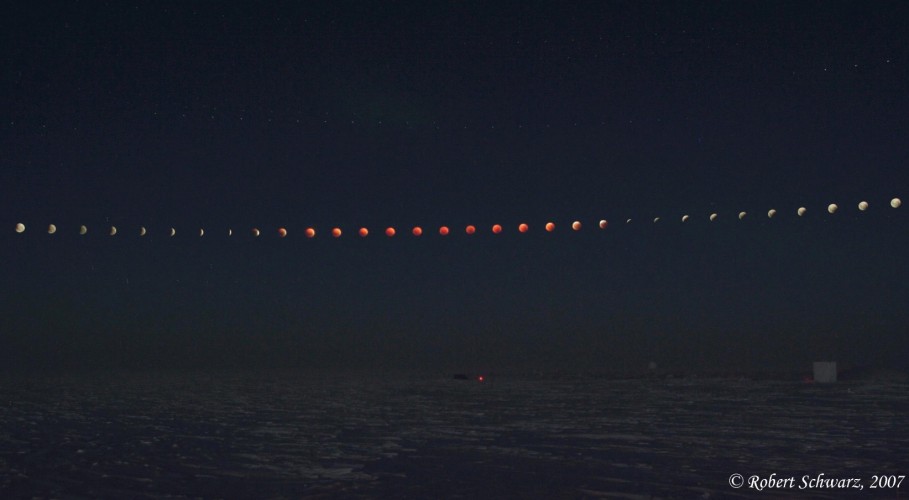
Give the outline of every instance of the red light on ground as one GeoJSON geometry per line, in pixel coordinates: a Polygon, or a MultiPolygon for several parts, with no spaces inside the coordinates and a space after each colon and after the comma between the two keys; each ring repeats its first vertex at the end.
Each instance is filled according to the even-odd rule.
{"type": "Polygon", "coordinates": [[[422,235],[422,228],[418,226],[415,226],[412,231],[413,235],[418,237],[422,235]]]}
{"type": "Polygon", "coordinates": [[[529,229],[528,225],[525,223],[523,223],[518,226],[518,228],[519,232],[524,233],[526,233],[529,229]]]}
{"type": "Polygon", "coordinates": [[[362,226],[359,230],[359,235],[364,238],[368,236],[369,232],[367,228],[363,227],[362,226]]]}
{"type": "Polygon", "coordinates": [[[332,233],[333,237],[337,238],[341,236],[343,234],[342,233],[341,229],[336,227],[332,229],[332,233]]]}
{"type": "Polygon", "coordinates": [[[283,238],[287,236],[287,231],[284,227],[278,229],[279,236],[283,238]]]}
{"type": "Polygon", "coordinates": [[[468,225],[465,230],[467,234],[471,235],[474,234],[476,230],[475,226],[471,225],[468,225]]]}
{"type": "Polygon", "coordinates": [[[608,221],[604,219],[599,222],[599,225],[600,229],[605,229],[608,225],[608,221]]]}
{"type": "Polygon", "coordinates": [[[446,226],[441,226],[439,230],[439,234],[443,236],[445,236],[449,234],[449,228],[446,226]]]}
{"type": "Polygon", "coordinates": [[[393,237],[396,233],[395,229],[392,227],[388,227],[385,232],[386,236],[391,237],[393,237]]]}
{"type": "Polygon", "coordinates": [[[547,232],[551,232],[554,231],[555,227],[555,224],[551,222],[549,222],[545,225],[545,229],[547,232]]]}
{"type": "Polygon", "coordinates": [[[578,221],[574,221],[572,224],[572,229],[576,231],[579,231],[581,228],[582,227],[580,222],[578,221]]]}
{"type": "Polygon", "coordinates": [[[477,379],[479,382],[483,382],[485,379],[486,378],[482,375],[481,375],[477,377],[477,379]]]}
{"type": "Polygon", "coordinates": [[[316,233],[314,229],[310,227],[305,230],[305,234],[308,238],[312,238],[315,237],[316,233]]]}

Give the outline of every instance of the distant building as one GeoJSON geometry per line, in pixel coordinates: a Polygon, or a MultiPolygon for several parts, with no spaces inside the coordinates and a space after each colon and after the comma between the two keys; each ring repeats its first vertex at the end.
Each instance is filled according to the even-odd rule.
{"type": "Polygon", "coordinates": [[[815,382],[822,383],[835,383],[837,380],[837,365],[835,361],[817,361],[813,363],[813,377],[815,382]]]}

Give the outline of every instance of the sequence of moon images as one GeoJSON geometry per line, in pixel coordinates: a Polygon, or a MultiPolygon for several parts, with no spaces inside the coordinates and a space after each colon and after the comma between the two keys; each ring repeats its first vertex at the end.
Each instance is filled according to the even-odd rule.
{"type": "MultiPolygon", "coordinates": [[[[309,238],[313,238],[317,236],[316,228],[309,227],[304,230],[304,235],[309,238]]],[[[336,238],[342,237],[343,232],[339,227],[331,228],[330,235],[336,238]]],[[[388,237],[394,237],[397,233],[396,227],[387,227],[383,233],[388,237]]],[[[452,231],[448,226],[439,226],[438,235],[447,236],[452,231]]],[[[418,237],[423,235],[424,231],[422,227],[416,226],[411,229],[412,235],[418,237]]],[[[527,223],[520,223],[517,227],[519,233],[526,233],[531,229],[527,223]]],[[[839,209],[838,204],[832,203],[827,206],[827,212],[834,215],[839,209]]],[[[557,225],[553,222],[548,222],[543,226],[546,232],[554,232],[557,225]]],[[[356,234],[364,238],[370,234],[369,229],[365,227],[360,227],[356,234]]],[[[464,229],[465,233],[469,235],[475,234],[478,229],[473,225],[467,225],[464,229]]],[[[15,225],[15,232],[20,234],[26,231],[26,225],[20,222],[15,225]]],[[[863,212],[868,210],[870,205],[865,201],[861,201],[857,206],[859,211],[863,212]]],[[[895,209],[901,207],[901,199],[893,198],[890,202],[890,206],[895,209]]],[[[491,228],[492,233],[497,234],[501,233],[504,229],[502,225],[494,224],[491,228]]],[[[583,224],[576,220],[570,226],[573,231],[581,231],[583,224]]],[[[47,234],[55,234],[59,230],[55,224],[48,224],[47,234]]],[[[799,207],[796,211],[797,216],[802,217],[808,213],[807,207],[799,207]]],[[[283,238],[289,236],[286,228],[282,227],[277,230],[278,236],[283,238]]],[[[601,229],[606,229],[609,224],[608,220],[602,218],[597,225],[601,229]]],[[[107,233],[111,236],[118,235],[118,228],[111,225],[107,233]]],[[[87,226],[82,224],[79,228],[79,235],[86,235],[89,231],[87,226]]],[[[771,209],[765,215],[772,220],[777,214],[777,210],[771,209]]],[[[253,228],[250,233],[255,237],[259,237],[263,233],[257,228],[253,228]]],[[[712,213],[707,217],[710,222],[716,221],[719,217],[717,213],[712,213]]],[[[138,232],[138,236],[144,236],[149,232],[143,225],[138,232]]],[[[738,220],[745,220],[747,212],[743,211],[737,214],[738,220]]],[[[169,236],[174,237],[178,233],[172,226],[169,230],[169,236]]],[[[691,218],[688,214],[681,216],[681,222],[688,222],[691,218]]],[[[198,236],[202,238],[205,234],[205,229],[199,229],[198,236]]],[[[660,223],[661,217],[654,217],[653,223],[660,223]]],[[[227,229],[227,236],[233,236],[233,229],[227,229]]],[[[633,219],[627,219],[625,223],[631,223],[633,219]]]]}

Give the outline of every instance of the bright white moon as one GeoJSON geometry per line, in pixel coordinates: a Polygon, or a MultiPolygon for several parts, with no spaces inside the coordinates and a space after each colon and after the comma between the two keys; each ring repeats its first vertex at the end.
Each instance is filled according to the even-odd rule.
{"type": "Polygon", "coordinates": [[[682,216],[681,220],[683,223],[688,221],[689,217],[687,214],[682,216]]]}
{"type": "Polygon", "coordinates": [[[866,201],[861,201],[858,205],[859,210],[861,211],[865,211],[868,209],[869,205],[866,201]]]}
{"type": "Polygon", "coordinates": [[[174,228],[171,228],[170,231],[170,235],[171,237],[175,236],[175,232],[176,233],[174,228]]]}
{"type": "Polygon", "coordinates": [[[893,198],[890,203],[893,208],[899,208],[901,205],[901,200],[898,198],[893,198]]]}
{"type": "Polygon", "coordinates": [[[204,229],[202,228],[200,228],[199,236],[202,237],[204,236],[204,229]]]}
{"type": "Polygon", "coordinates": [[[837,211],[838,207],[836,204],[830,204],[828,207],[828,212],[831,214],[833,214],[837,211]]]}
{"type": "Polygon", "coordinates": [[[18,233],[23,233],[25,230],[25,225],[21,223],[17,223],[15,227],[15,231],[18,233]]]}
{"type": "Polygon", "coordinates": [[[745,218],[747,212],[743,211],[738,214],[739,221],[745,218]]]}
{"type": "Polygon", "coordinates": [[[54,224],[50,224],[48,227],[48,234],[55,234],[57,230],[57,228],[54,224]]]}

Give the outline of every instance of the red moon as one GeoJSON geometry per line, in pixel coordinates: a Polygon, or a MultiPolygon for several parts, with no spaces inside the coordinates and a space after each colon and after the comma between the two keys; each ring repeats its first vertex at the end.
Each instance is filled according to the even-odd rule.
{"type": "Polygon", "coordinates": [[[474,234],[476,230],[475,226],[471,225],[468,225],[465,230],[467,234],[474,234]]]}
{"type": "Polygon", "coordinates": [[[279,236],[282,237],[282,238],[287,236],[287,231],[284,227],[278,229],[279,236]]]}
{"type": "Polygon", "coordinates": [[[529,226],[525,223],[521,223],[518,227],[519,232],[524,233],[525,233],[529,230],[529,226]]]}
{"type": "Polygon", "coordinates": [[[412,232],[414,236],[421,236],[423,231],[422,232],[422,228],[418,226],[417,226],[413,228],[412,232]]]}
{"type": "Polygon", "coordinates": [[[316,231],[312,228],[310,227],[305,230],[305,234],[308,238],[312,238],[315,237],[316,233],[316,231]]]}
{"type": "Polygon", "coordinates": [[[445,236],[449,234],[449,228],[446,226],[441,226],[439,230],[439,234],[443,236],[445,236]]]}
{"type": "Polygon", "coordinates": [[[389,237],[393,237],[395,234],[396,233],[394,228],[392,227],[388,227],[385,232],[385,234],[389,237]]]}
{"type": "Polygon", "coordinates": [[[599,226],[601,229],[605,229],[608,225],[608,221],[604,219],[599,222],[599,226]]]}
{"type": "Polygon", "coordinates": [[[363,227],[359,229],[359,234],[361,237],[365,237],[368,236],[369,233],[367,228],[363,227]]]}
{"type": "Polygon", "coordinates": [[[337,238],[341,236],[343,234],[342,233],[341,229],[336,227],[332,229],[332,233],[333,237],[337,238]]]}
{"type": "Polygon", "coordinates": [[[498,234],[501,233],[502,229],[502,226],[498,224],[496,224],[492,226],[492,231],[494,234],[498,234]]]}
{"type": "Polygon", "coordinates": [[[578,221],[574,221],[572,224],[572,229],[576,231],[579,231],[581,228],[581,223],[578,221]]]}
{"type": "Polygon", "coordinates": [[[551,232],[554,231],[555,227],[555,224],[551,222],[548,222],[545,226],[545,228],[547,232],[551,232]]]}

